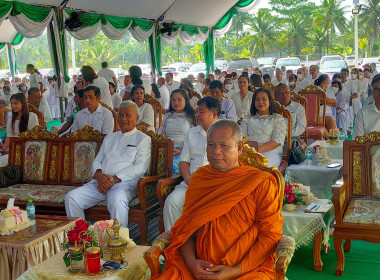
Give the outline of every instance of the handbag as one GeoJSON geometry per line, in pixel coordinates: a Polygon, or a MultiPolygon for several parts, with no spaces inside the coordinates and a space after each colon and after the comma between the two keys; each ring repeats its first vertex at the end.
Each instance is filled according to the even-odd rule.
{"type": "Polygon", "coordinates": [[[304,151],[301,146],[299,141],[297,140],[292,142],[292,146],[290,150],[289,151],[289,157],[288,161],[289,165],[292,164],[299,164],[306,160],[306,156],[304,151]]]}
{"type": "Polygon", "coordinates": [[[1,167],[0,170],[0,188],[5,188],[15,184],[23,182],[22,181],[22,173],[21,166],[15,165],[6,165],[8,166],[1,167]]]}

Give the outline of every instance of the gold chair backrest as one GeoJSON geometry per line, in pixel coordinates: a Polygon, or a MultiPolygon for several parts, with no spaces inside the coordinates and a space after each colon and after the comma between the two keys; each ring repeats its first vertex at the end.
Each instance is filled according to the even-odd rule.
{"type": "Polygon", "coordinates": [[[154,115],[154,126],[155,130],[157,130],[161,127],[162,123],[162,117],[163,119],[162,112],[162,106],[161,102],[151,95],[145,94],[144,98],[144,102],[147,103],[148,103],[153,107],[154,115]],[[159,122],[158,128],[157,125],[157,113],[159,118],[158,120],[159,122]]]}
{"type": "Polygon", "coordinates": [[[32,112],[36,114],[38,118],[39,124],[41,127],[45,128],[44,114],[38,109],[33,105],[29,103],[28,102],[28,107],[30,112],[32,112]]]}
{"type": "Polygon", "coordinates": [[[286,119],[287,123],[287,130],[286,141],[287,139],[286,146],[287,144],[286,151],[286,155],[283,155],[283,159],[288,160],[290,148],[291,148],[291,143],[292,123],[292,117],[291,112],[278,102],[275,102],[276,106],[276,113],[281,115],[286,119]]]}
{"type": "Polygon", "coordinates": [[[274,95],[276,87],[273,83],[265,83],[263,86],[263,88],[265,88],[269,90],[272,95],[273,98],[274,96],[274,95]]]}
{"type": "Polygon", "coordinates": [[[114,121],[114,130],[113,130],[114,132],[118,131],[118,116],[117,112],[107,105],[101,101],[100,100],[100,104],[105,108],[111,111],[114,121]]]}
{"type": "Polygon", "coordinates": [[[318,87],[314,85],[309,85],[300,91],[298,94],[306,98],[308,110],[307,111],[307,122],[308,126],[325,126],[326,99],[326,94],[323,90],[318,87]],[[322,118],[320,116],[320,106],[323,105],[322,118]]]}

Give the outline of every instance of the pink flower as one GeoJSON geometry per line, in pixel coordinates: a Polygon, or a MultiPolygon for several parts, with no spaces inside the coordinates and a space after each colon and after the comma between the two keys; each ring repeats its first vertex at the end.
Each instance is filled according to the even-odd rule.
{"type": "Polygon", "coordinates": [[[289,198],[287,198],[289,203],[293,203],[295,200],[295,195],[296,194],[292,193],[287,197],[289,198]]]}
{"type": "Polygon", "coordinates": [[[292,186],[290,185],[285,185],[285,194],[291,194],[292,192],[292,186]]]}

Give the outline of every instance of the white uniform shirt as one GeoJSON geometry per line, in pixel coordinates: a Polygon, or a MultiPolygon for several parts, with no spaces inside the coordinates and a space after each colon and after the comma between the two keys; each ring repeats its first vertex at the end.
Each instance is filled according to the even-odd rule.
{"type": "Polygon", "coordinates": [[[354,139],[358,136],[360,136],[371,133],[371,132],[380,130],[380,110],[378,110],[374,102],[371,104],[359,110],[356,116],[355,121],[354,129],[354,133],[353,135],[354,139]]]}
{"type": "Polygon", "coordinates": [[[285,77],[282,77],[281,81],[278,81],[276,77],[274,76],[272,80],[272,83],[276,86],[280,84],[280,83],[288,85],[288,82],[285,77]]]}
{"type": "Polygon", "coordinates": [[[236,114],[238,118],[239,119],[250,116],[250,109],[252,101],[253,93],[249,91],[247,93],[243,100],[242,101],[239,90],[231,95],[231,99],[234,103],[235,104],[236,114]]]}
{"type": "Polygon", "coordinates": [[[173,90],[178,89],[179,89],[180,85],[180,83],[176,81],[173,80],[171,85],[170,86],[167,82],[166,85],[166,86],[169,92],[169,94],[171,94],[173,90]]]}
{"type": "Polygon", "coordinates": [[[113,108],[119,108],[122,101],[122,99],[119,94],[115,93],[112,96],[111,94],[112,105],[113,103],[113,108]]]}
{"type": "MultiPolygon", "coordinates": [[[[305,131],[306,127],[306,119],[305,110],[303,106],[297,102],[291,101],[289,105],[285,107],[291,112],[292,118],[292,129],[291,136],[293,137],[295,136],[299,136],[305,131]]],[[[287,124],[287,119],[286,122],[287,124]]]]}
{"type": "Polygon", "coordinates": [[[65,116],[68,117],[72,114],[73,109],[76,105],[73,97],[68,103],[66,108],[65,111],[65,116]]]}
{"type": "Polygon", "coordinates": [[[221,110],[220,119],[230,119],[236,122],[237,120],[236,109],[233,101],[230,99],[223,98],[221,104],[221,110]]]}
{"type": "MultiPolygon", "coordinates": [[[[92,173],[95,174],[96,170],[101,169],[103,173],[112,176],[116,175],[122,182],[115,184],[113,189],[127,181],[135,183],[130,187],[135,187],[138,179],[144,175],[149,165],[151,157],[151,138],[147,135],[139,131],[136,128],[129,132],[123,133],[120,131],[112,133],[106,136],[96,157],[92,165],[92,173]]],[[[96,181],[94,178],[92,181],[96,181]]]]}
{"type": "Polygon", "coordinates": [[[361,83],[362,90],[362,94],[365,100],[368,96],[368,93],[369,79],[365,78],[364,77],[361,81],[362,85],[361,83]]]}
{"type": "Polygon", "coordinates": [[[98,108],[91,114],[88,109],[89,108],[85,108],[78,112],[74,120],[71,131],[74,132],[81,129],[86,125],[88,125],[101,132],[105,134],[109,134],[113,132],[114,126],[114,120],[111,111],[105,108],[99,104],[98,108]]]}
{"type": "Polygon", "coordinates": [[[207,140],[206,142],[207,134],[205,130],[204,130],[202,126],[196,126],[196,127],[189,129],[185,137],[183,149],[181,154],[180,161],[188,162],[190,165],[190,174],[192,174],[196,171],[198,167],[208,164],[207,156],[206,151],[206,146],[207,140]]]}
{"type": "Polygon", "coordinates": [[[169,109],[170,99],[170,94],[168,88],[167,89],[166,85],[162,85],[161,87],[160,85],[159,91],[161,96],[157,99],[161,102],[162,107],[164,110],[168,110],[169,109]]]}
{"type": "Polygon", "coordinates": [[[107,82],[112,82],[113,84],[113,78],[115,75],[113,70],[106,68],[101,69],[98,73],[98,76],[100,76],[106,79],[107,82]]]}
{"type": "Polygon", "coordinates": [[[300,91],[309,85],[310,85],[310,80],[307,80],[305,77],[305,79],[301,81],[297,81],[296,84],[296,88],[295,86],[294,92],[298,93],[300,91]]]}
{"type": "Polygon", "coordinates": [[[36,73],[34,73],[30,75],[29,79],[30,87],[27,88],[37,87],[39,90],[41,87],[39,83],[40,83],[40,82],[44,84],[42,78],[36,73]]]}
{"type": "Polygon", "coordinates": [[[139,116],[138,123],[143,122],[149,125],[148,130],[150,130],[155,131],[154,124],[154,111],[152,105],[148,103],[144,103],[139,107],[138,108],[138,112],[139,116]]]}
{"type": "MultiPolygon", "coordinates": [[[[9,117],[7,121],[6,132],[7,130],[7,137],[17,137],[20,133],[19,128],[20,120],[15,120],[14,127],[14,131],[12,131],[12,117],[9,117]]],[[[27,129],[30,130],[37,125],[39,125],[39,123],[38,118],[36,114],[32,112],[29,112],[29,119],[27,129]]]]}
{"type": "Polygon", "coordinates": [[[182,148],[184,145],[184,141],[187,133],[193,126],[188,120],[185,112],[180,113],[172,112],[168,112],[164,115],[162,125],[159,129],[158,133],[164,135],[165,138],[172,139],[174,142],[174,147],[178,148],[182,148]]]}
{"type": "MultiPolygon", "coordinates": [[[[334,93],[331,89],[331,87],[327,88],[326,91],[319,87],[319,89],[320,89],[326,93],[326,97],[330,99],[336,100],[335,94],[334,93]]],[[[331,106],[326,105],[325,116],[333,116],[332,114],[332,110],[331,106]]],[[[320,117],[322,117],[323,113],[323,106],[320,106],[320,117]]]]}
{"type": "Polygon", "coordinates": [[[99,77],[95,79],[94,79],[92,84],[89,84],[99,88],[101,93],[101,101],[110,107],[113,108],[112,102],[111,99],[111,95],[109,89],[109,85],[107,81],[103,77],[99,77]]]}
{"type": "Polygon", "coordinates": [[[201,96],[203,91],[204,90],[205,86],[203,83],[197,82],[195,86],[195,89],[201,96]]]}

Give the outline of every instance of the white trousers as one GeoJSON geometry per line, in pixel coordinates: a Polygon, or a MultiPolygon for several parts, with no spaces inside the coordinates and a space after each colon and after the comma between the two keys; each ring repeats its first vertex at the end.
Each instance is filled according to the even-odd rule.
{"type": "Polygon", "coordinates": [[[187,184],[183,181],[178,185],[176,186],[174,191],[166,198],[164,206],[163,215],[163,216],[165,231],[169,231],[173,227],[175,223],[180,217],[182,215],[184,202],[187,189],[187,184]]]}
{"type": "Polygon", "coordinates": [[[85,220],[84,210],[94,206],[103,201],[107,200],[107,208],[113,220],[116,216],[123,227],[128,227],[128,214],[129,208],[128,203],[137,196],[136,190],[131,185],[136,182],[131,182],[132,184],[128,184],[128,182],[119,183],[114,189],[109,189],[104,196],[97,188],[97,182],[94,180],[67,193],[65,197],[65,206],[67,217],[79,217],[85,220]]]}

